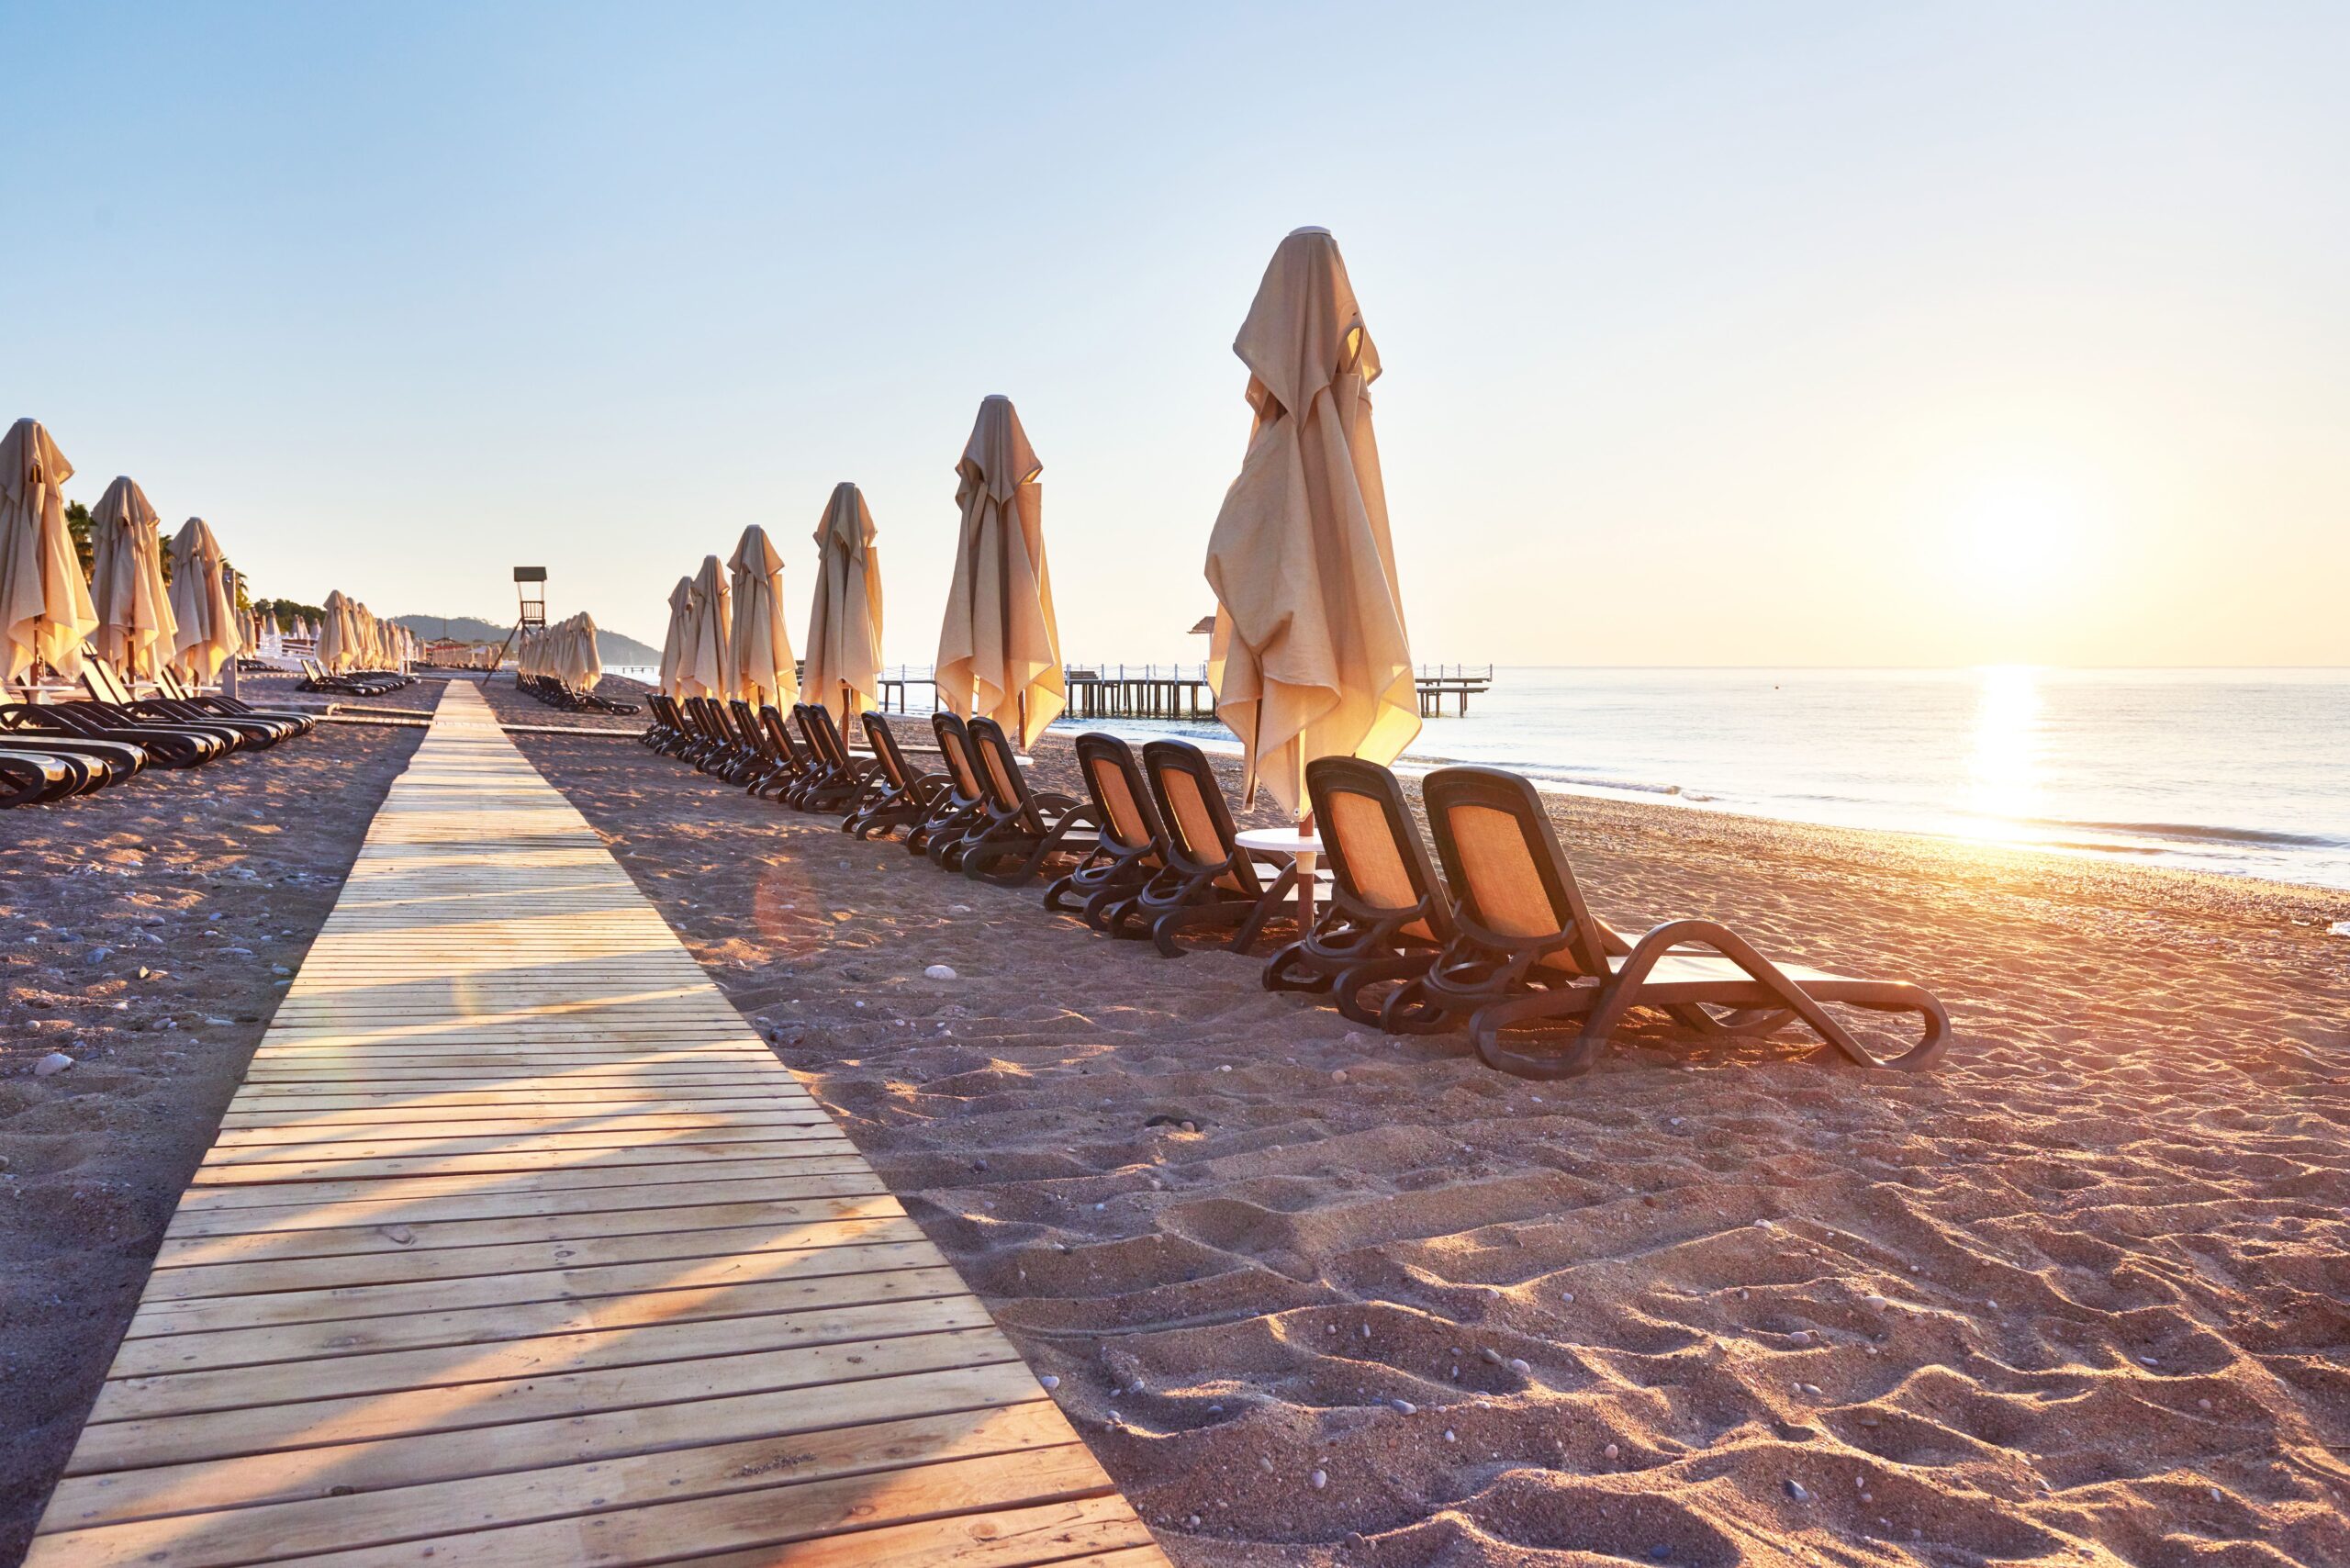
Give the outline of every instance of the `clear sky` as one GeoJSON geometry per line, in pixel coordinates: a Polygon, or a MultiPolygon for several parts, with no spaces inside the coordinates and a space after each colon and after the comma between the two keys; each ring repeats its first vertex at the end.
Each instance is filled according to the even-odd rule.
{"type": "Polygon", "coordinates": [[[1046,522],[1066,653],[1075,661],[1199,658],[1204,543],[1248,423],[1231,341],[1275,242],[1302,223],[1336,231],[1386,365],[1376,415],[1416,654],[1421,660],[1626,664],[2350,663],[2350,8],[2340,4],[1371,6],[39,6],[0,0],[12,87],[0,101],[0,185],[10,213],[0,413],[44,420],[93,500],[117,472],[138,477],[169,522],[202,514],[262,593],[314,600],[339,586],[382,612],[511,614],[510,566],[545,563],[552,607],[657,642],[669,585],[757,521],[783,543],[795,623],[802,625],[820,508],[838,478],[863,484],[879,528],[892,662],[932,657],[956,530],[953,465],[982,395],[1011,394],[1046,465],[1046,522]]]}

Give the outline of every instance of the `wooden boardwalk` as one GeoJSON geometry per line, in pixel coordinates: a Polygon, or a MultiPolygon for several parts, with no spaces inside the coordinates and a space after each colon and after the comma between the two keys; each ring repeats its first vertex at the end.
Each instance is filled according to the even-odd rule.
{"type": "Polygon", "coordinates": [[[1150,1537],[986,1312],[849,1144],[703,974],[579,816],[501,734],[476,689],[458,679],[377,817],[341,898],[286,996],[169,1228],[146,1290],[29,1554],[38,1568],[262,1563],[570,1565],[689,1562],[714,1565],[1163,1564],[1150,1537]]]}

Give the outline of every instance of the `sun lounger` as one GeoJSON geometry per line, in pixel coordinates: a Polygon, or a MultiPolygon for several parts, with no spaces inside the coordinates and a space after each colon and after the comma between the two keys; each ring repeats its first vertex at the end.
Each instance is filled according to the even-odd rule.
{"type": "Polygon", "coordinates": [[[1277,868],[1270,882],[1260,874],[1259,857],[1238,846],[1229,811],[1211,764],[1197,746],[1164,738],[1147,743],[1142,758],[1167,840],[1163,867],[1132,898],[1107,905],[1102,912],[1107,929],[1121,937],[1147,937],[1168,957],[1182,956],[1178,935],[1195,928],[1236,927],[1230,949],[1247,952],[1265,922],[1294,892],[1299,875],[1293,864],[1268,856],[1264,864],[1277,868]]]}
{"type": "Polygon", "coordinates": [[[316,726],[313,715],[288,710],[258,708],[225,695],[194,690],[182,682],[174,672],[167,667],[158,671],[156,682],[160,696],[205,715],[263,719],[282,724],[288,735],[311,733],[316,726]]]}
{"type": "Polygon", "coordinates": [[[57,703],[10,703],[0,707],[0,730],[13,745],[20,736],[44,736],[77,746],[84,740],[110,741],[137,747],[155,765],[170,767],[196,767],[225,755],[233,748],[233,740],[220,733],[133,721],[95,701],[80,700],[57,703]]]}
{"type": "Polygon", "coordinates": [[[45,802],[95,789],[103,779],[102,771],[67,753],[39,752],[0,747],[0,809],[45,802]]]}
{"type": "Polygon", "coordinates": [[[1128,744],[1116,736],[1088,732],[1078,736],[1074,747],[1097,823],[1095,846],[1084,859],[1048,887],[1044,901],[1046,909],[1077,913],[1097,929],[1107,930],[1106,908],[1135,896],[1165,865],[1167,837],[1142,769],[1128,744]]]}
{"type": "Polygon", "coordinates": [[[1523,1077],[1554,1080],[1589,1070],[1629,1009],[1656,1007],[1701,1035],[1766,1034],[1798,1020],[1846,1058],[1863,1065],[1920,1070],[1939,1060],[1948,1044],[1948,1016],[1933,995],[1907,981],[1863,980],[1770,961],[1728,927],[1707,920],[1670,920],[1628,943],[1590,913],[1535,789],[1528,781],[1497,769],[1461,767],[1437,770],[1426,778],[1423,792],[1445,879],[1455,900],[1453,935],[1423,977],[1409,983],[1438,1008],[1469,1015],[1472,1041],[1487,1065],[1523,1077]],[[1883,1058],[1866,1048],[1825,1011],[1825,1003],[1917,1015],[1922,1025],[1917,1044],[1883,1058]],[[1505,1030],[1554,1021],[1571,1022],[1575,1033],[1561,1049],[1534,1051],[1505,1044],[1505,1030]]]}
{"type": "Polygon", "coordinates": [[[773,704],[762,704],[756,714],[767,769],[747,787],[752,793],[792,806],[800,789],[814,780],[817,771],[815,761],[795,740],[782,712],[773,704]]]}
{"type": "Polygon", "coordinates": [[[843,823],[843,830],[863,840],[903,828],[912,831],[926,821],[947,782],[944,775],[918,770],[909,763],[884,715],[868,710],[858,715],[872,751],[882,792],[851,813],[843,823]]]}
{"type": "Polygon", "coordinates": [[[1095,846],[1097,819],[1091,804],[1057,792],[1032,790],[1008,736],[997,721],[982,716],[967,720],[966,730],[978,762],[985,801],[985,820],[965,834],[959,867],[967,877],[1004,886],[1021,886],[1037,876],[1047,860],[1058,853],[1088,857],[1095,846]]]}
{"type": "Polygon", "coordinates": [[[1421,988],[1399,986],[1383,993],[1375,1012],[1361,994],[1373,985],[1418,980],[1454,935],[1449,902],[1395,776],[1387,768],[1352,757],[1326,757],[1308,763],[1305,781],[1331,879],[1327,905],[1312,932],[1275,952],[1262,974],[1267,989],[1327,994],[1348,1019],[1398,1033],[1424,1033],[1448,1027],[1456,1015],[1432,1003],[1421,988]]]}
{"type": "Polygon", "coordinates": [[[846,814],[856,812],[877,787],[877,767],[871,758],[853,758],[829,709],[819,704],[795,704],[792,716],[814,761],[811,775],[792,798],[792,803],[806,811],[846,814]]]}
{"type": "Polygon", "coordinates": [[[80,678],[92,705],[125,722],[189,729],[212,734],[226,740],[230,749],[266,748],[281,738],[275,727],[248,721],[194,715],[173,703],[153,700],[136,700],[102,660],[85,659],[80,678]]]}
{"type": "Polygon", "coordinates": [[[81,679],[93,699],[140,717],[164,722],[229,729],[245,747],[266,748],[300,732],[293,721],[246,715],[226,715],[210,711],[187,700],[164,694],[159,681],[157,697],[140,700],[106,660],[91,657],[84,660],[81,679]]]}
{"type": "Polygon", "coordinates": [[[930,815],[906,839],[908,852],[926,855],[936,864],[950,869],[959,869],[962,839],[982,819],[987,797],[966,723],[960,716],[946,711],[933,714],[933,730],[941,753],[946,784],[935,799],[930,815]]]}

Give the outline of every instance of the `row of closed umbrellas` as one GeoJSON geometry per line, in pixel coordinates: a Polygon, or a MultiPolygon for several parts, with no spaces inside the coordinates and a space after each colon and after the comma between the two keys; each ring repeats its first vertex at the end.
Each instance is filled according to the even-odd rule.
{"type": "MultiPolygon", "coordinates": [[[[1296,230],[1278,248],[1233,347],[1249,370],[1250,442],[1210,536],[1204,574],[1217,602],[1207,674],[1220,717],[1243,743],[1248,794],[1260,782],[1292,816],[1304,807],[1304,767],[1315,757],[1346,754],[1390,764],[1419,732],[1418,705],[1368,395],[1382,368],[1335,241],[1325,229],[1296,230]]],[[[879,706],[883,598],[873,518],[857,486],[844,482],[834,490],[817,528],[818,569],[800,679],[780,610],[782,558],[762,527],[748,526],[725,566],[713,554],[673,588],[658,684],[668,696],[823,704],[845,726],[852,712],[879,706]]],[[[1029,746],[1066,705],[1065,679],[1043,531],[1042,467],[1009,398],[986,398],[957,468],[961,532],[934,674],[940,705],[965,715],[990,715],[1029,746]]]]}
{"type": "MultiPolygon", "coordinates": [[[[209,684],[239,652],[261,647],[265,628],[251,612],[237,607],[220,544],[204,520],[191,517],[165,545],[158,514],[139,485],[127,476],[115,478],[90,512],[92,567],[85,579],[67,522],[63,487],[74,470],[42,424],[20,418],[0,440],[0,665],[9,684],[29,679],[42,665],[68,682],[79,678],[86,648],[134,681],[151,681],[166,664],[198,684],[209,684]]],[[[330,668],[388,667],[413,656],[414,644],[406,629],[381,621],[338,591],[330,595],[316,635],[319,660],[330,668]]]]}

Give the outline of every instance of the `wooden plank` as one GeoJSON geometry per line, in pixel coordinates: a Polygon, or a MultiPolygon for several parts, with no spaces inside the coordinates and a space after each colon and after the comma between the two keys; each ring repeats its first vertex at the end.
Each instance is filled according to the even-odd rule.
{"type": "MultiPolygon", "coordinates": [[[[235,1282],[240,1290],[202,1297],[148,1297],[133,1317],[127,1338],[436,1312],[474,1307],[698,1289],[717,1279],[727,1282],[946,1266],[944,1258],[925,1240],[902,1236],[859,1244],[829,1236],[823,1242],[788,1248],[765,1244],[767,1238],[729,1230],[699,1255],[677,1253],[675,1240],[663,1249],[670,1256],[612,1264],[588,1264],[566,1258],[535,1270],[514,1267],[511,1260],[465,1259],[474,1273],[458,1275],[428,1271],[404,1282],[375,1278],[364,1281],[367,1289],[286,1282],[293,1264],[249,1265],[243,1272],[275,1274],[277,1283],[235,1282]]],[[[428,1257],[446,1261],[445,1251],[417,1254],[405,1250],[385,1263],[404,1267],[428,1257]]],[[[464,1252],[503,1252],[501,1249],[467,1249],[464,1252]]]]}
{"type": "Polygon", "coordinates": [[[804,1087],[718,992],[578,815],[500,735],[471,687],[453,685],[394,789],[184,1196],[33,1548],[34,1563],[481,1562],[1113,1562],[1126,1568],[1163,1563],[1142,1527],[984,1310],[804,1087]]]}
{"type": "MultiPolygon", "coordinates": [[[[702,1230],[773,1226],[785,1233],[798,1226],[899,1218],[901,1207],[876,1183],[873,1194],[799,1201],[751,1201],[590,1211],[488,1219],[375,1223],[314,1227],[272,1226],[257,1231],[165,1238],[158,1255],[151,1292],[170,1295],[227,1293],[177,1282],[182,1271],[233,1267],[264,1260],[385,1260],[510,1246],[579,1249],[576,1255],[587,1260],[594,1244],[675,1235],[687,1239],[702,1230]]],[[[432,1276],[380,1271],[380,1262],[361,1275],[327,1282],[341,1284],[432,1276]]],[[[452,1275],[467,1271],[454,1259],[445,1267],[452,1275]]],[[[629,1252],[611,1259],[653,1255],[629,1252]]]]}
{"type": "Polygon", "coordinates": [[[305,1362],[305,1376],[318,1375],[319,1365],[340,1358],[717,1322],[728,1319],[757,1319],[762,1331],[797,1316],[960,1296],[959,1279],[946,1266],[871,1270],[801,1278],[803,1260],[795,1255],[773,1255],[763,1260],[731,1259],[667,1271],[676,1284],[647,1288],[663,1278],[663,1265],[637,1266],[625,1294],[546,1298],[543,1287],[523,1286],[521,1300],[442,1310],[428,1303],[420,1310],[364,1317],[219,1327],[206,1332],[141,1336],[120,1346],[109,1379],[171,1379],[187,1374],[278,1362],[305,1362]]]}
{"type": "MultiPolygon", "coordinates": [[[[954,1413],[873,1418],[851,1425],[549,1465],[521,1476],[494,1472],[383,1490],[379,1476],[349,1494],[243,1502],[192,1521],[181,1516],[99,1524],[39,1538],[42,1553],[73,1552],[73,1562],[98,1568],[125,1568],[161,1550],[176,1568],[228,1568],[268,1558],[405,1540],[433,1534],[437,1521],[460,1521],[476,1530],[737,1493],[985,1455],[1029,1451],[1071,1444],[1075,1437],[1058,1413],[1040,1400],[1007,1398],[1023,1391],[999,1366],[912,1383],[902,1392],[976,1402],[954,1413]]],[[[315,1476],[341,1475],[330,1456],[312,1456],[315,1476]]],[[[218,1489],[207,1488],[207,1500],[219,1506],[218,1489]]]]}

